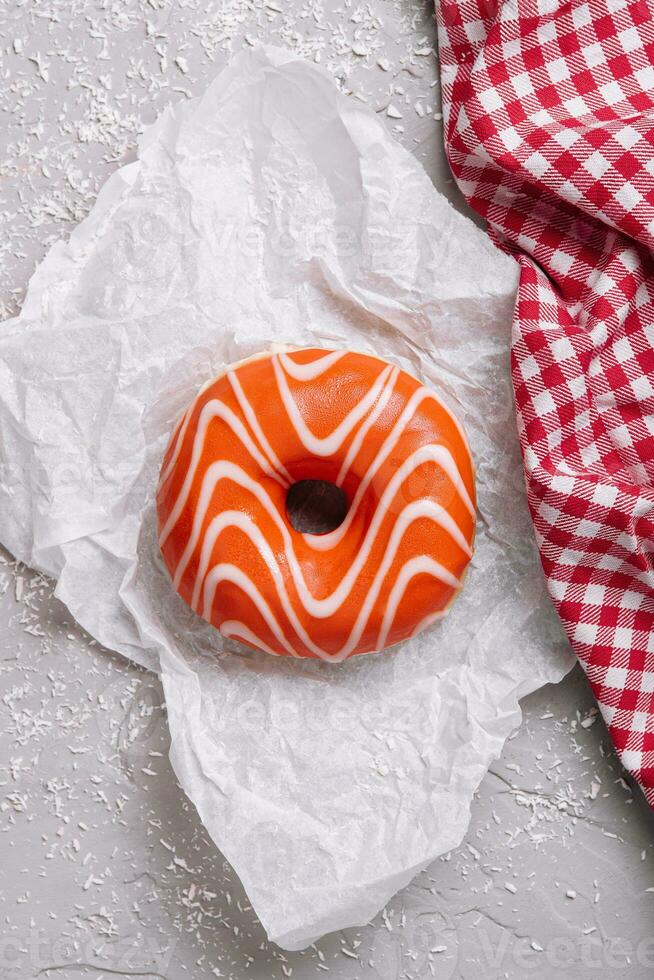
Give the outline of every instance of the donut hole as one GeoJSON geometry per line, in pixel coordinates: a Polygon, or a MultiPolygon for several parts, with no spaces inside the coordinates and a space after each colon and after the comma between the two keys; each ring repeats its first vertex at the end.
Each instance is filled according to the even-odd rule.
{"type": "Polygon", "coordinates": [[[305,479],[295,483],[289,488],[286,498],[286,510],[289,521],[293,528],[300,533],[325,534],[337,529],[344,521],[348,508],[346,495],[341,488],[328,481],[305,479]]]}

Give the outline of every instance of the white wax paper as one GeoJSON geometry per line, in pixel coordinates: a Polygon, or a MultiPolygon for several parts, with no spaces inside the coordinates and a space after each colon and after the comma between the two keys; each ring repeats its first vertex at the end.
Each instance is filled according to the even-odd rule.
{"type": "Polygon", "coordinates": [[[468,824],[471,795],[520,718],[518,698],[563,675],[572,663],[544,591],[524,495],[509,381],[509,336],[517,267],[436,192],[418,163],[392,139],[368,107],[341,94],[321,70],[279,50],[261,48],[239,55],[202,96],[164,112],[142,139],[138,159],[108,180],[91,214],[65,243],[55,245],[32,278],[22,315],[0,328],[0,539],[19,558],[57,578],[57,595],[98,641],[161,674],[168,707],[174,769],[210,833],[240,877],[269,937],[288,949],[300,948],[330,930],[367,922],[418,870],[459,843],[468,824]],[[153,498],[158,468],[174,420],[202,383],[228,363],[276,343],[359,348],[386,356],[442,391],[467,428],[476,462],[480,513],[475,554],[465,588],[445,620],[400,648],[335,665],[277,659],[230,645],[184,606],[163,571],[154,538],[153,498]]]}

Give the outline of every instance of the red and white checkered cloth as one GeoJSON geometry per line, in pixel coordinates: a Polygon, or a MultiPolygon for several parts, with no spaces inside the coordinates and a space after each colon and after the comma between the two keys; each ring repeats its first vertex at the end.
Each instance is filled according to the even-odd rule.
{"type": "Polygon", "coordinates": [[[654,802],[654,7],[646,0],[437,0],[446,149],[454,176],[471,206],[485,218],[494,241],[518,259],[521,269],[512,340],[512,374],[530,507],[549,591],[575,651],[585,669],[623,763],[641,785],[651,806],[654,802]]]}

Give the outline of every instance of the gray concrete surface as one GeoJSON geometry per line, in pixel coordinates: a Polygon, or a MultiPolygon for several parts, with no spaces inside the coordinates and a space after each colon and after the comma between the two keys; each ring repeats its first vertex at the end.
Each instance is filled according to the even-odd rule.
{"type": "MultiPolygon", "coordinates": [[[[464,844],[424,872],[367,927],[330,936],[302,953],[285,953],[268,943],[235,875],[214,848],[171,773],[162,693],[156,679],[88,640],[53,596],[51,584],[0,553],[0,977],[15,980],[43,977],[294,978],[471,980],[646,979],[654,972],[654,816],[620,769],[582,673],[577,669],[560,686],[543,689],[524,702],[524,723],[479,789],[464,844]]],[[[442,155],[434,28],[427,0],[0,0],[0,309],[5,317],[16,313],[34,264],[87,213],[106,175],[133,156],[136,134],[166,103],[193,95],[241,45],[264,39],[300,50],[325,65],[345,88],[383,114],[390,129],[422,161],[437,187],[463,210],[442,155]]]]}

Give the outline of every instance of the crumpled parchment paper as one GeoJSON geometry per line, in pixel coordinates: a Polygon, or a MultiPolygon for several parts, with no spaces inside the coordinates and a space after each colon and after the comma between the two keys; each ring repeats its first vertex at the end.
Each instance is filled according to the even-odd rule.
{"type": "Polygon", "coordinates": [[[512,408],[507,352],[517,267],[439,195],[413,157],[393,141],[369,108],[340,94],[324,72],[279,49],[259,48],[237,56],[202,96],[164,112],[141,140],[139,159],[111,176],[90,215],[65,243],[56,244],[34,274],[21,315],[0,329],[0,539],[17,557],[57,578],[57,594],[83,626],[104,645],[161,674],[168,708],[174,769],[214,840],[238,873],[270,939],[289,949],[301,948],[330,930],[366,922],[423,867],[459,843],[468,824],[471,795],[521,717],[517,699],[565,673],[572,662],[545,594],[527,511],[512,408]],[[201,384],[229,363],[273,343],[353,347],[386,356],[441,390],[467,428],[476,461],[480,515],[475,555],[465,588],[446,619],[399,649],[334,665],[276,659],[231,645],[184,607],[164,572],[155,541],[153,499],[158,468],[173,422],[201,384]]]}

